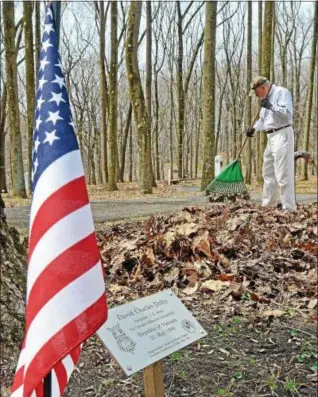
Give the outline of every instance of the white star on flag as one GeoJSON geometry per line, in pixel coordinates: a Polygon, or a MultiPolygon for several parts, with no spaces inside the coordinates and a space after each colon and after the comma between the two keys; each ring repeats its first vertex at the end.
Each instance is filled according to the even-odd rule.
{"type": "Polygon", "coordinates": [[[34,171],[35,173],[37,169],[39,164],[38,161],[38,159],[36,158],[33,164],[34,164],[34,171]]]}
{"type": "Polygon", "coordinates": [[[61,101],[66,102],[63,98],[62,95],[62,93],[57,93],[51,92],[52,96],[52,98],[48,101],[50,102],[55,101],[58,106],[59,106],[61,101]]]}
{"type": "Polygon", "coordinates": [[[50,42],[50,39],[45,40],[47,41],[43,41],[42,47],[42,51],[43,49],[46,53],[48,51],[46,50],[50,47],[54,47],[53,46],[50,42]]]}
{"type": "Polygon", "coordinates": [[[45,26],[44,31],[49,34],[52,30],[54,32],[55,30],[53,28],[53,24],[45,24],[45,26]]]}
{"type": "Polygon", "coordinates": [[[40,70],[43,70],[43,72],[47,64],[49,64],[49,63],[46,59],[47,57],[44,58],[44,59],[40,61],[40,70]]]}
{"type": "Polygon", "coordinates": [[[52,83],[56,83],[60,85],[59,86],[61,89],[64,84],[65,87],[64,78],[59,76],[55,74],[55,80],[52,81],[52,83]]]}
{"type": "Polygon", "coordinates": [[[60,61],[60,59],[59,59],[57,64],[53,65],[59,67],[61,70],[62,72],[62,65],[60,61]]]}
{"type": "Polygon", "coordinates": [[[56,130],[51,131],[53,132],[45,132],[46,136],[45,140],[42,142],[44,143],[48,142],[50,145],[51,147],[52,145],[55,140],[59,140],[60,138],[56,136],[55,137],[56,131],[56,130]]]}
{"type": "Polygon", "coordinates": [[[42,99],[42,94],[41,96],[37,101],[37,109],[40,110],[42,105],[42,104],[46,101],[42,99]]]}
{"type": "Polygon", "coordinates": [[[49,115],[48,120],[47,118],[46,122],[50,121],[54,122],[53,123],[55,127],[56,122],[59,120],[63,120],[63,118],[59,116],[59,112],[61,111],[53,112],[48,111],[49,115]]]}
{"type": "MultiPolygon", "coordinates": [[[[41,117],[40,119],[40,114],[36,120],[36,130],[38,130],[40,125],[42,122],[41,117]]],[[[44,100],[43,101],[44,103],[44,100]]]]}
{"type": "Polygon", "coordinates": [[[40,143],[38,136],[37,138],[34,142],[34,149],[35,153],[36,153],[41,142],[40,143]]]}
{"type": "Polygon", "coordinates": [[[75,131],[75,125],[72,119],[71,118],[71,122],[68,124],[72,126],[75,131]]]}
{"type": "Polygon", "coordinates": [[[49,80],[45,80],[43,76],[39,81],[39,85],[38,89],[41,89],[42,91],[43,85],[49,80]]]}
{"type": "Polygon", "coordinates": [[[47,10],[47,14],[45,14],[50,16],[52,20],[54,19],[52,10],[49,8],[47,10]]]}

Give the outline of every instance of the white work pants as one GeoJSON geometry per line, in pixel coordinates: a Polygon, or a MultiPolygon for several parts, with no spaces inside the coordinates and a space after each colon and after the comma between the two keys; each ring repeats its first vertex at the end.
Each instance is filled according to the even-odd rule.
{"type": "Polygon", "coordinates": [[[280,188],[280,197],[283,209],[294,211],[296,210],[295,193],[294,159],[294,131],[292,127],[287,127],[285,128],[267,135],[267,145],[264,153],[263,170],[264,187],[263,188],[263,206],[274,205],[276,200],[278,185],[280,188]]]}

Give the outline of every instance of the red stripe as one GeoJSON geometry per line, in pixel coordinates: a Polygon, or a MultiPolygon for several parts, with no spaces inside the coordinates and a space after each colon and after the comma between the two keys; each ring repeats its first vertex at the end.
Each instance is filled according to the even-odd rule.
{"type": "Polygon", "coordinates": [[[36,390],[36,396],[39,397],[44,397],[44,382],[42,381],[37,385],[36,390]]]}
{"type": "Polygon", "coordinates": [[[12,393],[17,390],[21,385],[22,387],[24,376],[24,364],[23,366],[19,368],[19,369],[15,374],[14,381],[13,379],[13,384],[11,389],[11,393],[12,393]]]}
{"type": "Polygon", "coordinates": [[[81,352],[81,348],[80,345],[78,346],[74,349],[71,351],[70,355],[74,364],[75,365],[79,358],[81,352]]]}
{"type": "MultiPolygon", "coordinates": [[[[34,389],[38,384],[55,365],[59,361],[63,359],[72,350],[96,332],[107,319],[107,307],[105,294],[103,294],[97,301],[55,334],[39,351],[31,362],[25,374],[24,393],[23,397],[30,397],[34,389]]],[[[61,389],[61,393],[65,392],[61,389]]]]}
{"type": "Polygon", "coordinates": [[[60,395],[62,395],[62,392],[65,388],[67,384],[67,372],[64,366],[60,360],[55,366],[54,368],[58,382],[59,385],[60,395]]]}
{"type": "Polygon", "coordinates": [[[66,250],[51,262],[39,276],[33,286],[29,296],[26,315],[26,329],[28,330],[34,318],[47,302],[70,283],[96,265],[100,258],[99,251],[97,247],[95,233],[93,233],[66,250]]]}
{"type": "Polygon", "coordinates": [[[40,239],[54,224],[67,215],[89,203],[84,175],[82,177],[75,179],[62,187],[55,192],[42,204],[35,217],[30,233],[28,257],[31,258],[34,249],[40,239]]]}

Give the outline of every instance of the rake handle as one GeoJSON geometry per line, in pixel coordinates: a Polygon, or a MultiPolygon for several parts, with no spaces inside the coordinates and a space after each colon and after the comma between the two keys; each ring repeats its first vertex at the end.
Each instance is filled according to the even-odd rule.
{"type": "MultiPolygon", "coordinates": [[[[239,158],[246,143],[248,139],[248,137],[247,135],[240,149],[236,158],[237,161],[239,158]]],[[[261,109],[261,106],[259,106],[257,113],[254,118],[252,123],[251,124],[251,128],[252,128],[259,117],[261,109]]],[[[273,83],[272,83],[269,88],[267,92],[266,99],[269,94],[273,83]]]]}

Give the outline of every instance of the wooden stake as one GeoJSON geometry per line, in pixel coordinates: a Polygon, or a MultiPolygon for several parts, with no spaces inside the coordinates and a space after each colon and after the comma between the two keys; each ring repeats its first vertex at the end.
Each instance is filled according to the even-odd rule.
{"type": "Polygon", "coordinates": [[[144,369],[144,379],[145,397],[164,397],[164,393],[163,372],[163,364],[162,360],[161,360],[149,366],[144,369]]]}

